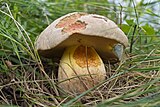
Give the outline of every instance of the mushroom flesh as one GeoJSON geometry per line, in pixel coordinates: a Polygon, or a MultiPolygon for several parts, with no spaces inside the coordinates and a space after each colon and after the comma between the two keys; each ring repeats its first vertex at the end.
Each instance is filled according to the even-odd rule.
{"type": "Polygon", "coordinates": [[[63,89],[68,92],[77,93],[81,93],[93,87],[105,79],[106,74],[105,67],[103,61],[113,63],[119,62],[122,58],[123,54],[123,50],[128,44],[128,40],[126,36],[123,32],[114,22],[103,16],[94,14],[90,14],[78,12],[74,12],[63,16],[57,19],[52,23],[41,33],[36,42],[36,47],[40,55],[50,58],[61,57],[58,72],[58,76],[59,86],[63,89]]]}

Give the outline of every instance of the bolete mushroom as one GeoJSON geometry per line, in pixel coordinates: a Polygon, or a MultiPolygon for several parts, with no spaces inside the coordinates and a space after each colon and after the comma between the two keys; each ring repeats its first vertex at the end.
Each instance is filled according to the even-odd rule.
{"type": "Polygon", "coordinates": [[[61,17],[57,19],[52,23],[41,33],[36,42],[36,47],[40,55],[50,58],[61,57],[61,59],[59,64],[58,75],[59,86],[68,92],[72,92],[81,93],[90,88],[94,86],[105,79],[106,73],[103,61],[106,61],[111,63],[115,63],[121,60],[123,54],[123,50],[128,44],[128,40],[126,36],[123,32],[114,22],[103,16],[94,14],[90,14],[78,12],[73,12],[61,17]]]}

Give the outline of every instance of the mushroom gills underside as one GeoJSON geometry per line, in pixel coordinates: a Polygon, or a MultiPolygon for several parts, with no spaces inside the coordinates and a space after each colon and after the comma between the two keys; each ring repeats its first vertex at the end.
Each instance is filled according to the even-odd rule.
{"type": "Polygon", "coordinates": [[[89,47],[81,45],[75,45],[77,46],[73,46],[66,48],[60,61],[58,73],[59,86],[64,90],[68,92],[76,93],[78,94],[83,92],[93,87],[102,81],[105,80],[106,73],[104,65],[102,60],[93,47],[89,47]]]}
{"type": "Polygon", "coordinates": [[[55,47],[47,51],[46,50],[42,50],[38,51],[44,56],[47,57],[52,56],[54,58],[59,58],[61,57],[63,53],[67,46],[68,47],[69,47],[81,45],[91,47],[93,47],[101,58],[102,58],[104,62],[109,63],[114,63],[118,62],[122,59],[124,58],[120,58],[123,56],[123,48],[124,48],[123,44],[120,43],[114,40],[110,39],[102,38],[103,37],[89,36],[77,34],[74,34],[59,44],[55,47]]]}

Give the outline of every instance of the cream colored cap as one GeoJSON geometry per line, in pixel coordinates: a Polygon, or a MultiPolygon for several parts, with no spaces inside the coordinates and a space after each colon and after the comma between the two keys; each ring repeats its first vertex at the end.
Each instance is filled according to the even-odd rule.
{"type": "Polygon", "coordinates": [[[128,40],[126,36],[123,32],[114,22],[103,16],[94,14],[90,14],[79,12],[74,12],[63,16],[57,19],[48,26],[39,36],[36,42],[36,48],[38,51],[40,55],[50,58],[51,57],[61,57],[65,48],[70,46],[77,45],[84,45],[92,47],[94,47],[98,53],[102,58],[107,59],[108,57],[114,57],[114,55],[112,56],[112,52],[108,52],[108,50],[107,49],[111,47],[115,44],[119,43],[123,45],[125,48],[128,44],[128,40]]]}

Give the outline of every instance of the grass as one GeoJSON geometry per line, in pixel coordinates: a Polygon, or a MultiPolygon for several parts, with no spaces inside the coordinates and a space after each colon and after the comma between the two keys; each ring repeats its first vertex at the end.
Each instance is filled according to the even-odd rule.
{"type": "Polygon", "coordinates": [[[160,42],[159,38],[160,34],[160,24],[159,20],[160,17],[158,8],[155,11],[155,7],[159,6],[159,0],[151,1],[145,2],[147,1],[142,0],[138,3],[132,0],[118,4],[104,0],[97,2],[99,0],[84,0],[82,1],[78,0],[74,1],[64,0],[56,0],[52,2],[48,0],[40,2],[37,0],[30,0],[26,1],[22,0],[0,0],[0,73],[0,103],[3,106],[36,106],[40,107],[42,106],[47,107],[62,106],[66,107],[71,106],[90,106],[105,107],[109,106],[118,107],[156,107],[160,106],[160,86],[160,47],[159,49],[160,42]],[[58,64],[51,61],[50,59],[40,58],[34,47],[34,42],[38,35],[55,19],[63,15],[75,11],[81,11],[103,15],[111,19],[118,24],[128,37],[130,45],[126,50],[126,60],[113,66],[106,64],[107,75],[107,79],[96,86],[79,95],[75,95],[67,93],[57,87],[57,81],[56,77],[58,64]],[[63,94],[58,93],[60,90],[63,94]]]}

